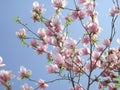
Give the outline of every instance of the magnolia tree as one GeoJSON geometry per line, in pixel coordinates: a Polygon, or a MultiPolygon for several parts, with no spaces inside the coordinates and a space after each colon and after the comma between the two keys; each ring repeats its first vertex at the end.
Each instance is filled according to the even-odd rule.
{"type": "MultiPolygon", "coordinates": [[[[21,40],[22,45],[26,45],[31,48],[35,50],[38,55],[45,54],[48,61],[47,70],[49,74],[55,74],[59,77],[58,78],[50,81],[44,80],[43,79],[37,80],[33,80],[31,77],[32,72],[21,65],[18,78],[20,80],[27,79],[32,82],[36,84],[37,82],[37,86],[35,87],[30,86],[27,84],[21,86],[21,90],[38,90],[36,89],[44,90],[47,88],[49,89],[48,85],[51,83],[64,80],[71,82],[71,88],[68,87],[69,90],[90,90],[92,85],[96,85],[94,86],[96,90],[102,90],[106,89],[111,90],[118,90],[120,86],[120,47],[114,47],[116,48],[111,47],[111,44],[116,33],[115,23],[118,18],[120,11],[119,3],[118,0],[110,0],[113,4],[108,14],[111,18],[111,25],[110,36],[103,39],[101,43],[99,39],[101,31],[103,31],[101,27],[99,26],[98,13],[96,10],[96,0],[73,0],[75,8],[68,8],[67,5],[68,2],[65,0],[51,0],[55,13],[49,18],[45,18],[42,13],[47,14],[46,10],[43,5],[39,4],[37,1],[33,2],[32,17],[33,21],[37,24],[38,22],[44,24],[44,28],[40,28],[39,27],[38,32],[34,32],[25,24],[19,19],[21,18],[14,18],[15,21],[25,27],[23,28],[25,29],[21,29],[17,32],[16,33],[17,37],[21,40]],[[79,39],[80,40],[76,40],[69,36],[70,32],[68,28],[73,24],[71,23],[78,21],[79,25],[75,27],[81,27],[85,31],[78,37],[79,39]],[[62,12],[62,11],[67,9],[68,13],[67,15],[63,17],[62,12]],[[35,36],[31,38],[28,34],[27,36],[26,30],[33,34],[35,36]],[[84,80],[86,80],[85,86],[84,86],[80,83],[84,80]],[[48,47],[53,47],[51,48],[48,47]]],[[[13,78],[13,75],[11,71],[1,69],[0,72],[0,81],[1,85],[5,86],[6,90],[12,90],[12,86],[9,81],[13,78]]],[[[0,67],[2,67],[6,65],[2,63],[2,59],[0,56],[0,67]]],[[[120,39],[117,39],[117,42],[120,43],[120,39]]]]}

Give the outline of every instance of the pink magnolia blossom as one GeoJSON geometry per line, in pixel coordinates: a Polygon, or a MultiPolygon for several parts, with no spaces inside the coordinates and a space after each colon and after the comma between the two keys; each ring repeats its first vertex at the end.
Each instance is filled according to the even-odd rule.
{"type": "Polygon", "coordinates": [[[91,67],[94,66],[90,63],[90,61],[88,61],[86,62],[86,68],[87,70],[91,70],[91,67]],[[92,65],[92,66],[91,65],[92,65]]]}
{"type": "Polygon", "coordinates": [[[67,70],[71,70],[73,66],[72,61],[71,59],[65,59],[64,65],[66,69],[67,70]]]}
{"type": "Polygon", "coordinates": [[[81,72],[82,72],[80,68],[81,67],[75,66],[73,67],[73,71],[77,74],[81,72]]]}
{"type": "Polygon", "coordinates": [[[57,37],[59,38],[61,43],[64,43],[67,37],[66,33],[59,33],[57,37]]]}
{"type": "Polygon", "coordinates": [[[31,46],[36,48],[38,45],[38,43],[36,39],[35,39],[33,40],[32,40],[30,44],[31,44],[31,46]]]}
{"type": "Polygon", "coordinates": [[[99,27],[97,23],[90,23],[88,27],[88,31],[91,33],[95,33],[94,34],[101,32],[101,28],[99,27]]]}
{"type": "Polygon", "coordinates": [[[89,9],[87,11],[86,9],[86,14],[91,17],[92,17],[93,13],[93,11],[89,9]]]}
{"type": "Polygon", "coordinates": [[[117,50],[116,54],[119,60],[120,56],[120,47],[118,47],[117,50]]]}
{"type": "Polygon", "coordinates": [[[113,85],[109,85],[108,89],[109,87],[109,90],[117,90],[117,87],[116,86],[112,84],[113,85]]]}
{"type": "Polygon", "coordinates": [[[39,38],[44,38],[46,36],[46,32],[45,32],[44,28],[39,28],[37,33],[39,33],[37,34],[41,37],[39,38]]]}
{"type": "Polygon", "coordinates": [[[110,40],[108,39],[104,39],[103,44],[104,45],[107,47],[110,45],[110,40]]]}
{"type": "Polygon", "coordinates": [[[35,13],[37,12],[32,12],[32,17],[31,17],[34,21],[38,21],[39,22],[41,20],[39,14],[35,13]]]}
{"type": "Polygon", "coordinates": [[[100,53],[96,51],[93,51],[92,55],[92,59],[95,60],[95,61],[100,59],[100,53]]]}
{"type": "Polygon", "coordinates": [[[75,40],[71,38],[69,40],[68,38],[64,45],[67,49],[73,49],[73,47],[75,47],[77,43],[76,40],[75,40]]]}
{"type": "Polygon", "coordinates": [[[101,61],[100,60],[96,61],[92,61],[92,65],[90,61],[87,61],[86,65],[86,69],[89,70],[93,69],[97,67],[99,67],[97,68],[101,67],[101,61]]]}
{"type": "Polygon", "coordinates": [[[72,19],[74,19],[74,20],[78,18],[80,19],[84,19],[84,18],[86,14],[84,11],[85,10],[79,9],[75,11],[73,11],[71,15],[72,19]]]}
{"type": "Polygon", "coordinates": [[[4,70],[0,70],[0,83],[5,86],[8,85],[6,83],[13,78],[13,76],[11,71],[4,70]]]}
{"type": "Polygon", "coordinates": [[[84,90],[84,88],[79,84],[78,83],[75,87],[75,89],[73,88],[68,89],[70,90],[84,90]]]}
{"type": "Polygon", "coordinates": [[[52,36],[53,34],[53,33],[62,31],[63,30],[63,26],[59,17],[60,16],[55,15],[51,17],[50,20],[48,20],[45,24],[48,29],[47,32],[46,30],[47,35],[52,36]]]}
{"type": "Polygon", "coordinates": [[[7,66],[1,62],[3,62],[3,60],[1,56],[0,55],[0,67],[2,67],[7,66]]]}
{"type": "Polygon", "coordinates": [[[56,52],[57,54],[61,52],[61,49],[58,47],[54,47],[53,51],[51,51],[55,54],[56,52]]]}
{"type": "Polygon", "coordinates": [[[77,56],[74,60],[75,63],[79,64],[84,60],[79,56],[77,56]]]}
{"type": "Polygon", "coordinates": [[[65,49],[63,54],[65,57],[66,58],[73,57],[74,55],[74,53],[72,49],[65,49]]]}
{"type": "Polygon", "coordinates": [[[34,11],[39,14],[41,14],[45,12],[45,10],[42,5],[41,5],[36,1],[34,1],[33,4],[33,11],[34,11]]]}
{"type": "Polygon", "coordinates": [[[21,86],[21,90],[34,90],[32,87],[28,86],[28,84],[25,84],[21,86]]]}
{"type": "Polygon", "coordinates": [[[83,11],[82,9],[78,11],[78,18],[80,19],[84,19],[86,14],[84,10],[83,11]]]}
{"type": "Polygon", "coordinates": [[[87,8],[85,9],[93,10],[94,6],[94,1],[88,0],[87,0],[85,4],[83,5],[87,8]]]}
{"type": "Polygon", "coordinates": [[[101,52],[102,51],[104,50],[104,46],[102,45],[97,45],[96,47],[97,51],[101,52]]]}
{"type": "Polygon", "coordinates": [[[117,63],[118,58],[116,54],[112,54],[108,55],[107,59],[112,62],[116,62],[117,63]]]}
{"type": "Polygon", "coordinates": [[[119,7],[115,5],[111,10],[110,8],[110,15],[113,16],[114,16],[114,15],[119,13],[119,7]]]}
{"type": "Polygon", "coordinates": [[[87,0],[79,0],[77,1],[81,4],[84,4],[87,0]]]}
{"type": "Polygon", "coordinates": [[[47,71],[50,73],[54,73],[58,70],[58,66],[55,64],[49,64],[51,65],[47,66],[47,71]]]}
{"type": "Polygon", "coordinates": [[[108,78],[106,79],[105,79],[100,83],[104,86],[108,86],[109,82],[110,84],[110,79],[108,78]]]}
{"type": "Polygon", "coordinates": [[[51,23],[53,31],[58,32],[59,32],[63,30],[63,26],[58,16],[54,17],[50,20],[53,21],[51,23]]]}
{"type": "Polygon", "coordinates": [[[51,1],[54,5],[55,10],[56,9],[63,8],[66,6],[67,2],[67,0],[51,0],[51,1]]]}
{"type": "Polygon", "coordinates": [[[54,44],[54,37],[50,36],[48,36],[43,40],[48,44],[54,44]]]}
{"type": "Polygon", "coordinates": [[[23,29],[25,28],[21,29],[17,32],[16,33],[17,37],[21,39],[26,37],[27,35],[25,29],[23,29]]]}
{"type": "Polygon", "coordinates": [[[53,17],[49,19],[51,20],[47,20],[45,24],[48,29],[47,32],[46,30],[47,35],[51,36],[53,32],[51,31],[53,26],[52,23],[53,19],[52,21],[53,18],[53,17]]]}
{"type": "Polygon", "coordinates": [[[81,51],[81,55],[88,55],[90,53],[90,49],[87,47],[83,48],[79,51],[81,51]]]}
{"type": "Polygon", "coordinates": [[[73,71],[77,74],[81,73],[85,71],[85,68],[80,64],[78,65],[73,65],[73,71]]]}
{"type": "MultiPolygon", "coordinates": [[[[46,30],[47,37],[48,36],[53,36],[53,32],[51,30],[52,26],[47,26],[48,30],[46,30]],[[50,28],[50,29],[49,30],[49,28],[50,28]]],[[[46,23],[47,23],[47,22],[46,21],[46,23]]]]}
{"type": "Polygon", "coordinates": [[[100,83],[98,87],[99,90],[101,90],[105,87],[100,83]]]}
{"type": "Polygon", "coordinates": [[[73,11],[71,15],[72,19],[74,19],[74,20],[78,18],[78,11],[73,11]]]}
{"type": "Polygon", "coordinates": [[[64,62],[64,56],[60,55],[62,54],[56,53],[52,53],[52,57],[54,62],[58,65],[65,63],[64,62]]]}
{"type": "Polygon", "coordinates": [[[82,86],[79,84],[78,83],[75,87],[76,90],[84,90],[82,86]]]}
{"type": "Polygon", "coordinates": [[[44,80],[40,79],[38,82],[38,87],[39,85],[40,90],[45,90],[48,86],[44,80]]]}
{"type": "Polygon", "coordinates": [[[44,51],[45,53],[48,46],[46,43],[42,42],[40,46],[37,46],[37,50],[36,48],[37,54],[42,54],[44,51]]]}
{"type": "Polygon", "coordinates": [[[20,79],[29,78],[32,73],[32,71],[30,70],[28,70],[23,66],[20,67],[19,75],[18,79],[20,79]]]}
{"type": "Polygon", "coordinates": [[[89,37],[88,36],[84,36],[84,38],[83,36],[81,40],[82,44],[87,45],[90,41],[89,37]]]}

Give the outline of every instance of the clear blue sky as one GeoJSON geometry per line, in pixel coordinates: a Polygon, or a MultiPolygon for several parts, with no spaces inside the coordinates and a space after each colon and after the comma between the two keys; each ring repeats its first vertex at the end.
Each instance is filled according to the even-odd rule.
{"type": "MultiPolygon", "coordinates": [[[[31,19],[30,16],[31,18],[32,3],[36,0],[0,0],[0,56],[2,56],[6,65],[5,69],[10,70],[12,70],[15,75],[18,75],[18,71],[20,66],[22,65],[29,69],[30,69],[33,71],[32,78],[38,80],[41,78],[45,79],[46,80],[51,80],[55,77],[52,75],[48,75],[47,71],[44,70],[46,70],[45,65],[47,61],[45,57],[43,56],[38,56],[35,52],[35,51],[29,48],[21,46],[20,43],[19,39],[17,38],[15,34],[19,29],[19,28],[23,28],[23,27],[17,24],[12,19],[17,16],[19,16],[22,20],[23,21],[27,23],[33,31],[37,32],[37,29],[40,27],[44,27],[40,24],[35,25],[31,19]]],[[[98,4],[98,6],[97,10],[99,10],[99,14],[100,26],[104,29],[104,33],[100,34],[104,37],[109,35],[108,31],[110,31],[110,22],[111,18],[108,15],[108,9],[113,6],[112,5],[111,0],[97,0],[98,4]]],[[[71,86],[69,82],[62,82],[58,81],[58,82],[51,84],[50,84],[48,89],[46,90],[66,90],[71,86]]],[[[45,15],[47,17],[49,17],[49,15],[52,15],[54,11],[53,11],[51,7],[50,0],[38,0],[38,2],[42,3],[45,5],[46,9],[48,9],[45,15]]],[[[19,90],[20,86],[26,82],[26,80],[20,81],[16,81],[18,80],[14,79],[10,82],[14,82],[13,85],[13,90],[19,90]]],[[[75,37],[80,35],[77,35],[82,32],[77,31],[77,27],[73,25],[72,30],[73,36],[75,36],[74,38],[78,39],[80,37],[75,37]]],[[[73,4],[72,0],[67,0],[71,2],[68,2],[68,7],[74,7],[73,4]]],[[[4,89],[0,84],[0,90],[4,90],[4,89]]],[[[120,25],[120,22],[116,22],[119,23],[120,25]]]]}

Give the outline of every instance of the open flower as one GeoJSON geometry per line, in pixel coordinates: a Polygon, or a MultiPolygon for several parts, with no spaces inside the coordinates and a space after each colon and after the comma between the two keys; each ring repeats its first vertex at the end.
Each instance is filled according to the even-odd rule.
{"type": "Polygon", "coordinates": [[[48,86],[44,80],[40,79],[38,82],[38,87],[39,85],[40,90],[45,90],[48,86]]]}
{"type": "Polygon", "coordinates": [[[21,66],[20,69],[19,74],[20,74],[18,78],[19,79],[29,78],[32,73],[31,70],[27,70],[24,66],[21,66]]]}
{"type": "Polygon", "coordinates": [[[58,67],[56,64],[49,64],[51,65],[47,66],[47,69],[49,73],[55,73],[57,71],[58,67]]]}
{"type": "Polygon", "coordinates": [[[25,38],[27,35],[25,29],[23,29],[25,28],[21,29],[17,32],[16,33],[17,37],[21,39],[25,38]]]}
{"type": "Polygon", "coordinates": [[[31,44],[31,46],[36,48],[38,45],[38,41],[35,39],[33,39],[30,44],[31,44]]]}
{"type": "Polygon", "coordinates": [[[12,72],[7,70],[0,70],[0,82],[3,86],[10,87],[9,83],[7,82],[13,78],[12,72]]]}
{"type": "Polygon", "coordinates": [[[103,44],[104,45],[107,47],[110,45],[110,40],[108,39],[104,39],[103,44]]]}
{"type": "Polygon", "coordinates": [[[67,2],[66,0],[51,0],[51,1],[54,5],[55,10],[56,9],[63,8],[66,6],[67,2]]]}
{"type": "Polygon", "coordinates": [[[75,11],[73,11],[71,15],[72,19],[74,19],[74,20],[78,18],[80,19],[84,19],[86,14],[84,11],[85,10],[79,9],[75,11]]]}
{"type": "Polygon", "coordinates": [[[80,52],[81,52],[81,55],[88,55],[90,53],[90,49],[87,47],[83,47],[85,48],[82,48],[80,52]]]}
{"type": "Polygon", "coordinates": [[[81,4],[83,4],[88,0],[79,0],[78,2],[81,4]]]}
{"type": "Polygon", "coordinates": [[[90,41],[90,40],[89,36],[84,36],[84,38],[83,36],[81,40],[82,44],[87,45],[90,41]]]}
{"type": "Polygon", "coordinates": [[[33,3],[33,11],[39,14],[41,14],[45,12],[46,11],[43,7],[43,5],[41,5],[36,1],[34,2],[33,3]]]}
{"type": "Polygon", "coordinates": [[[114,16],[114,15],[119,13],[119,7],[115,5],[115,7],[114,5],[112,9],[110,9],[110,15],[113,16],[114,16]]]}
{"type": "Polygon", "coordinates": [[[84,90],[82,86],[79,84],[78,84],[73,88],[68,89],[70,90],[84,90]]]}
{"type": "Polygon", "coordinates": [[[70,49],[74,49],[72,48],[76,47],[77,42],[75,42],[77,41],[71,38],[69,39],[67,39],[64,45],[66,47],[64,48],[70,49]]]}
{"type": "Polygon", "coordinates": [[[54,62],[58,65],[65,63],[64,62],[64,56],[60,55],[62,54],[56,53],[52,53],[52,57],[54,62]]]}
{"type": "Polygon", "coordinates": [[[42,42],[41,45],[37,46],[37,49],[36,50],[38,55],[41,54],[46,51],[46,50],[48,46],[46,43],[42,42]]]}
{"type": "Polygon", "coordinates": [[[21,86],[21,90],[33,90],[33,88],[29,86],[27,85],[29,84],[25,84],[21,86]]]}

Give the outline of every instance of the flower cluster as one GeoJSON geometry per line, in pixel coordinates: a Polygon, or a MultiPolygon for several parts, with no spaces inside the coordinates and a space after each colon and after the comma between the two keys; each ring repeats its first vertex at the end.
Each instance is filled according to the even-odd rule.
{"type": "Polygon", "coordinates": [[[32,17],[32,19],[35,21],[39,21],[37,22],[41,21],[40,15],[44,13],[46,11],[43,7],[43,5],[40,5],[36,0],[33,4],[32,17]]]}
{"type": "MultiPolygon", "coordinates": [[[[102,31],[98,18],[98,13],[96,10],[96,0],[78,0],[78,3],[74,0],[75,8],[73,9],[69,8],[65,8],[66,4],[66,0],[51,0],[54,8],[56,9],[54,10],[61,12],[61,10],[59,9],[70,10],[69,14],[65,16],[64,20],[61,19],[61,15],[55,12],[55,14],[48,19],[44,18],[41,14],[45,12],[45,9],[38,2],[34,2],[33,5],[33,11],[32,19],[35,21],[40,21],[44,24],[45,28],[42,27],[38,28],[37,34],[27,27],[26,29],[36,36],[35,38],[29,38],[26,33],[24,29],[20,30],[16,34],[20,39],[24,40],[32,40],[27,45],[31,47],[35,50],[38,55],[45,54],[47,55],[47,57],[49,65],[47,65],[47,70],[49,74],[55,74],[61,77],[52,81],[47,82],[41,79],[37,81],[30,79],[31,71],[22,66],[19,73],[20,74],[19,78],[22,79],[26,78],[31,81],[36,82],[39,89],[44,90],[48,87],[48,83],[53,82],[59,80],[69,80],[72,84],[72,88],[69,89],[72,90],[90,90],[90,88],[93,83],[97,83],[100,90],[105,88],[106,87],[110,89],[108,90],[117,90],[116,83],[120,83],[117,81],[113,78],[117,78],[120,76],[116,73],[119,73],[120,65],[120,47],[114,48],[111,47],[112,42],[115,34],[116,32],[115,23],[117,19],[119,12],[119,6],[118,2],[113,0],[114,7],[110,10],[110,14],[112,19],[111,24],[111,32],[110,37],[106,37],[105,39],[99,39],[100,32],[102,31]],[[77,27],[82,27],[84,30],[83,34],[81,35],[79,40],[76,40],[69,35],[69,27],[72,23],[76,21],[76,20],[80,21],[80,25],[77,27]],[[87,84],[84,88],[81,84],[82,80],[80,79],[84,76],[87,80],[87,84]],[[100,71],[97,74],[96,71],[100,71]]],[[[21,90],[32,90],[32,88],[27,85],[23,85],[21,90]]],[[[120,41],[118,38],[117,42],[120,43],[120,41]]],[[[21,24],[25,27],[27,25],[21,24]]]]}
{"type": "Polygon", "coordinates": [[[1,68],[5,66],[6,65],[2,63],[3,60],[1,56],[0,57],[0,68],[1,70],[0,71],[0,84],[4,86],[6,89],[7,90],[11,90],[11,88],[12,88],[10,83],[9,82],[14,76],[13,77],[12,71],[8,70],[4,70],[2,69],[1,68]]]}

